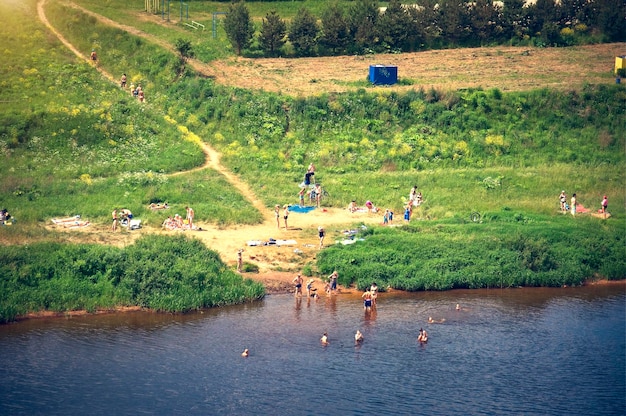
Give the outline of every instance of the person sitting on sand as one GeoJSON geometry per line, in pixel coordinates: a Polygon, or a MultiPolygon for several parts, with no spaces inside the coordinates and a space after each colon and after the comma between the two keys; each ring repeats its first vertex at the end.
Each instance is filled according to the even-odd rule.
{"type": "Polygon", "coordinates": [[[353,213],[357,211],[357,207],[356,202],[355,200],[352,200],[349,205],[348,208],[349,212],[353,213]]]}
{"type": "Polygon", "coordinates": [[[364,338],[362,334],[359,330],[357,330],[354,337],[355,337],[355,343],[358,344],[363,342],[364,340],[364,338]]]}

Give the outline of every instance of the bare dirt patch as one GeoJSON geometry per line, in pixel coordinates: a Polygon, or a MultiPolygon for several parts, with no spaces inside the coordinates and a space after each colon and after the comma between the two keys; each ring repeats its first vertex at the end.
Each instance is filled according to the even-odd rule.
{"type": "Polygon", "coordinates": [[[369,74],[369,66],[377,64],[397,66],[399,80],[410,79],[413,85],[399,85],[380,87],[366,86],[368,90],[403,91],[419,88],[447,91],[469,88],[498,89],[502,91],[519,91],[539,88],[564,89],[579,89],[585,84],[614,82],[613,71],[615,57],[626,53],[626,43],[607,44],[560,48],[499,47],[426,51],[417,53],[290,59],[257,59],[235,58],[209,63],[218,83],[250,89],[272,91],[297,96],[318,95],[322,93],[341,92],[362,88],[369,74]]]}

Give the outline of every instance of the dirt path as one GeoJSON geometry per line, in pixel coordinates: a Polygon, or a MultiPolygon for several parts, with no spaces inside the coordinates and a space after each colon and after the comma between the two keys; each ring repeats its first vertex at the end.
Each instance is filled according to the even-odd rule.
{"type": "MultiPolygon", "coordinates": [[[[256,196],[250,186],[223,166],[220,162],[220,154],[205,142],[199,142],[206,157],[204,164],[188,171],[172,173],[172,175],[191,175],[201,170],[209,168],[219,172],[234,187],[258,210],[263,214],[264,223],[252,226],[242,225],[225,228],[212,224],[196,223],[203,231],[184,231],[204,242],[210,248],[217,251],[225,262],[235,265],[237,250],[244,248],[244,261],[259,265],[260,273],[245,275],[264,283],[269,291],[285,291],[290,289],[294,273],[307,263],[313,260],[319,251],[319,242],[316,232],[318,226],[323,225],[327,230],[327,243],[333,243],[335,239],[343,239],[342,229],[356,223],[371,224],[380,222],[379,215],[360,213],[351,214],[346,210],[328,208],[315,210],[311,213],[303,214],[292,213],[289,218],[289,229],[277,227],[273,211],[269,209],[256,196]],[[248,241],[267,241],[271,238],[278,240],[296,240],[297,245],[273,246],[247,246],[248,241]]],[[[172,234],[177,233],[148,228],[136,232],[111,234],[107,225],[98,225],[94,224],[78,233],[74,231],[68,231],[70,241],[79,241],[87,235],[95,234],[98,241],[117,245],[127,245],[146,232],[161,234],[172,234]]],[[[45,15],[44,7],[47,0],[41,0],[37,6],[39,18],[48,29],[70,50],[81,59],[90,62],[89,57],[84,55],[51,26],[45,15]]],[[[135,28],[124,26],[89,11],[72,3],[66,3],[104,22],[136,34],[141,34],[135,28]]],[[[98,71],[117,86],[117,79],[98,66],[98,71]]],[[[150,36],[151,41],[171,50],[170,46],[150,36]]]]}

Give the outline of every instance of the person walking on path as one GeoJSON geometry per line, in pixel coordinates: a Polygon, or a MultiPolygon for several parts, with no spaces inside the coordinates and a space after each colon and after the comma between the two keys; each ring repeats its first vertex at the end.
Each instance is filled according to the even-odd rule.
{"type": "Polygon", "coordinates": [[[604,219],[606,219],[606,215],[608,207],[608,199],[606,195],[604,195],[602,200],[601,203],[601,208],[604,219]]]}
{"type": "Polygon", "coordinates": [[[320,249],[324,247],[323,243],[324,241],[325,233],[325,229],[321,226],[319,226],[318,229],[319,243],[319,247],[320,249]]]}
{"type": "Polygon", "coordinates": [[[193,220],[195,215],[194,211],[191,207],[187,206],[186,209],[186,219],[188,222],[189,229],[193,229],[193,220]]]}
{"type": "Polygon", "coordinates": [[[296,277],[291,281],[294,283],[295,283],[295,296],[298,297],[302,295],[302,287],[303,279],[300,273],[298,273],[296,277]]]}

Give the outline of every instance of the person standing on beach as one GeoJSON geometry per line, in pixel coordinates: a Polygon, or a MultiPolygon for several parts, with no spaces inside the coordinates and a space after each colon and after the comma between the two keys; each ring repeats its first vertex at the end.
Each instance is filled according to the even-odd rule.
{"type": "Polygon", "coordinates": [[[566,201],[567,203],[567,198],[566,194],[564,190],[563,189],[561,193],[559,196],[560,208],[562,213],[565,214],[567,211],[567,206],[566,201]]]}
{"type": "Polygon", "coordinates": [[[237,270],[240,274],[242,272],[243,268],[243,261],[242,254],[244,250],[243,249],[239,249],[237,253],[237,270]]]}
{"type": "Polygon", "coordinates": [[[120,83],[121,88],[125,89],[127,84],[127,77],[125,73],[124,72],[121,78],[120,83]]]}
{"type": "Polygon", "coordinates": [[[601,203],[601,208],[603,215],[604,219],[606,219],[606,215],[608,207],[608,199],[606,195],[604,195],[602,200],[601,203]]]}
{"type": "Polygon", "coordinates": [[[325,231],[323,227],[319,225],[318,229],[319,243],[319,247],[320,249],[323,248],[323,243],[325,235],[325,231]]]}
{"type": "Polygon", "coordinates": [[[115,208],[112,212],[112,226],[111,230],[114,232],[117,230],[118,218],[117,208],[115,208]]]}
{"type": "Polygon", "coordinates": [[[193,220],[195,215],[194,211],[191,207],[187,206],[186,209],[186,218],[188,222],[189,229],[193,229],[193,220]]]}
{"type": "Polygon", "coordinates": [[[300,273],[298,273],[298,275],[294,278],[292,282],[295,283],[295,296],[297,297],[302,295],[302,285],[303,279],[300,273]]]}
{"type": "Polygon", "coordinates": [[[280,229],[280,207],[277,203],[277,205],[275,205],[274,211],[277,224],[277,228],[280,229]]]}
{"type": "Polygon", "coordinates": [[[316,205],[318,209],[320,206],[322,194],[322,191],[321,184],[317,183],[316,182],[314,190],[315,193],[316,205]]]}
{"type": "Polygon", "coordinates": [[[304,187],[302,187],[299,193],[299,206],[304,208],[305,204],[304,198],[306,193],[306,188],[304,187]]]}
{"type": "Polygon", "coordinates": [[[283,217],[285,226],[285,230],[288,230],[288,220],[289,212],[288,205],[284,205],[283,208],[283,217]]]}

